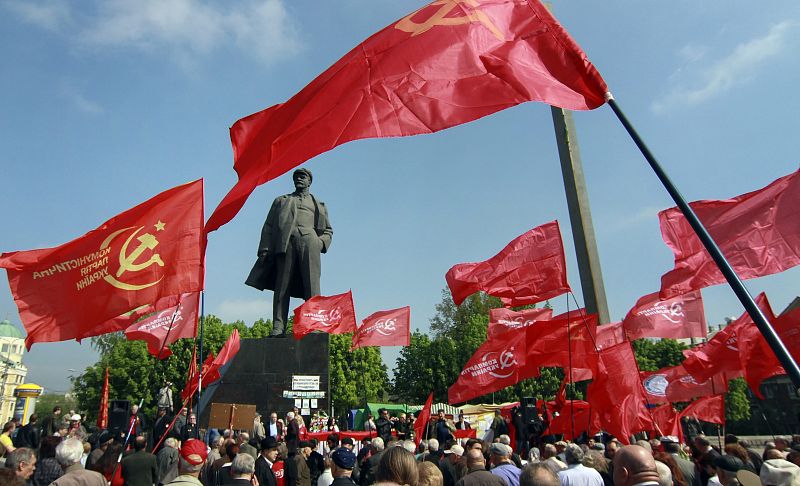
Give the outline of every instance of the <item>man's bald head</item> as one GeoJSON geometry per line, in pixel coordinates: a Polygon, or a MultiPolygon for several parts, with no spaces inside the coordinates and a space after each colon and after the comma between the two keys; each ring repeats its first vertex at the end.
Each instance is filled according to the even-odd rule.
{"type": "Polygon", "coordinates": [[[614,472],[614,482],[615,486],[627,486],[648,481],[659,481],[659,476],[655,461],[651,453],[641,446],[635,445],[631,445],[620,448],[615,454],[613,460],[614,472]]]}
{"type": "Polygon", "coordinates": [[[467,452],[466,456],[467,466],[469,468],[480,465],[485,466],[485,460],[482,451],[476,449],[472,449],[467,452]]]}

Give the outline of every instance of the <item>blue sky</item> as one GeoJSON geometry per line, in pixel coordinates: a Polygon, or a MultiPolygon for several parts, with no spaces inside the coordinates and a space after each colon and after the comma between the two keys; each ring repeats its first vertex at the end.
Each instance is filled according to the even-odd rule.
{"type": "MultiPolygon", "coordinates": [[[[285,100],[366,37],[426,3],[421,1],[309,0],[211,2],[196,0],[29,1],[1,0],[0,5],[0,163],[4,210],[0,252],[56,246],[92,229],[110,217],[170,187],[204,176],[207,216],[235,181],[227,128],[239,118],[285,100]]],[[[334,228],[333,246],[323,258],[322,293],[333,294],[352,288],[359,318],[381,309],[411,305],[413,327],[426,330],[445,285],[444,274],[455,263],[487,259],[516,236],[537,225],[558,218],[564,235],[570,281],[581,297],[549,106],[529,103],[466,125],[427,136],[351,142],[306,163],[314,174],[313,192],[327,203],[334,228]]],[[[592,59],[622,107],[688,200],[725,198],[756,189],[798,168],[796,125],[799,97],[800,3],[774,0],[764,9],[745,1],[669,2],[611,0],[604,2],[553,2],[553,12],[592,59]]],[[[658,289],[660,275],[672,267],[672,255],[661,240],[655,213],[672,203],[607,106],[575,117],[612,319],[620,319],[640,296],[658,289]]],[[[207,255],[206,311],[229,321],[271,316],[271,296],[242,285],[255,257],[260,229],[272,198],[292,190],[291,179],[287,175],[258,188],[236,219],[211,235],[207,255]]],[[[96,356],[87,343],[36,344],[25,358],[30,380],[53,390],[68,390],[67,376],[95,361],[96,356]]],[[[800,269],[746,283],[754,294],[764,289],[778,310],[795,297],[800,269]]],[[[704,291],[707,319],[714,324],[743,310],[725,285],[704,291]]],[[[21,324],[5,278],[0,285],[0,317],[21,324]]],[[[399,347],[383,353],[391,369],[399,347]]],[[[552,301],[557,310],[566,307],[564,297],[552,301]]]]}

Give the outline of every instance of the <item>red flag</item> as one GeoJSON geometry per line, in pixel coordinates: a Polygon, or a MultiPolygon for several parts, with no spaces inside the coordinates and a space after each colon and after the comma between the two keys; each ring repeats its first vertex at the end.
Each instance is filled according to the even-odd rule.
{"type": "Polygon", "coordinates": [[[27,333],[26,344],[30,350],[32,343],[60,341],[96,335],[110,331],[103,324],[107,321],[139,307],[153,303],[166,296],[199,291],[203,289],[203,179],[166,191],[106,222],[98,228],[77,239],[55,248],[5,253],[0,256],[0,267],[7,269],[10,286],[27,333]]]}
{"type": "Polygon", "coordinates": [[[151,310],[134,321],[125,331],[125,335],[128,340],[144,340],[147,344],[148,352],[152,355],[164,360],[172,354],[168,346],[182,338],[194,338],[197,334],[197,327],[199,312],[199,305],[200,291],[162,299],[153,306],[147,306],[151,310]]]}
{"type": "Polygon", "coordinates": [[[351,349],[355,349],[365,346],[408,346],[410,342],[410,306],[400,308],[376,312],[365,319],[353,335],[351,349]]]}
{"type": "Polygon", "coordinates": [[[587,398],[594,412],[593,417],[595,428],[607,431],[625,444],[629,443],[629,437],[634,433],[646,430],[653,430],[653,423],[647,408],[645,391],[640,378],[632,347],[629,341],[600,351],[600,360],[604,370],[599,372],[597,377],[587,386],[587,398]]]}
{"type": "MultiPolygon", "coordinates": [[[[797,224],[798,210],[800,206],[800,170],[777,180],[763,188],[731,199],[698,201],[690,204],[722,252],[741,279],[748,279],[777,273],[800,264],[800,229],[797,224]]],[[[680,211],[675,207],[659,213],[662,236],[666,244],[672,249],[675,259],[675,268],[662,276],[661,297],[667,298],[724,282],[724,277],[680,211]]]]}
{"type": "Polygon", "coordinates": [[[109,390],[109,368],[107,367],[105,371],[104,382],[102,389],[98,413],[98,418],[96,423],[98,428],[102,430],[108,428],[108,412],[109,390]]]}
{"type": "Polygon", "coordinates": [[[456,382],[448,389],[448,400],[450,404],[461,403],[485,394],[500,390],[513,385],[525,379],[534,377],[539,375],[538,366],[526,364],[526,333],[509,330],[497,334],[483,343],[465,365],[456,382]]]}
{"type": "Polygon", "coordinates": [[[642,383],[647,394],[649,403],[686,402],[698,397],[707,396],[727,392],[727,377],[723,375],[715,375],[699,384],[685,369],[682,365],[671,366],[655,371],[641,371],[642,383]]]}
{"type": "Polygon", "coordinates": [[[671,403],[666,403],[651,410],[653,420],[655,425],[654,429],[658,432],[660,436],[674,436],[680,438],[682,443],[682,428],[680,422],[680,413],[675,409],[671,403]]]}
{"type": "Polygon", "coordinates": [[[579,436],[585,431],[589,433],[596,431],[598,429],[592,429],[592,422],[591,418],[592,412],[591,407],[588,402],[577,400],[564,401],[563,407],[559,409],[558,414],[553,416],[550,421],[546,434],[563,434],[565,440],[571,440],[579,436]],[[572,433],[574,423],[574,437],[572,433]]]}
{"type": "Polygon", "coordinates": [[[445,276],[455,304],[459,305],[466,297],[481,290],[493,296],[515,300],[513,305],[522,305],[533,304],[570,291],[566,276],[566,267],[561,235],[557,221],[553,221],[531,230],[516,238],[496,255],[488,260],[477,263],[464,263],[453,266],[445,276]]]}
{"type": "Polygon", "coordinates": [[[679,414],[681,418],[691,416],[706,422],[721,424],[725,424],[725,410],[724,395],[717,395],[709,397],[701,398],[693,402],[679,414]]]}
{"type": "Polygon", "coordinates": [[[571,318],[553,319],[546,321],[538,321],[535,325],[526,327],[526,346],[525,350],[527,366],[553,366],[568,369],[571,361],[573,369],[573,378],[574,382],[576,369],[596,370],[598,365],[598,354],[594,344],[595,340],[597,324],[597,314],[589,314],[579,318],[571,318]]]}
{"type": "MultiPolygon", "coordinates": [[[[186,401],[189,397],[198,391],[200,375],[195,366],[193,372],[189,377],[181,394],[182,400],[186,401]]],[[[205,378],[212,365],[215,358],[213,352],[208,355],[201,368],[204,383],[209,383],[205,378]]]]}
{"type": "Polygon", "coordinates": [[[503,2],[485,0],[465,2],[447,0],[433,2],[378,32],[357,46],[289,100],[237,121],[231,129],[235,169],[240,179],[210,217],[207,232],[216,230],[235,216],[255,187],[279,176],[317,155],[349,141],[367,138],[407,136],[434,132],[471,121],[526,101],[540,101],[571,110],[593,109],[604,103],[607,86],[581,49],[539,1],[503,2]]]}
{"type": "MultiPolygon", "coordinates": [[[[203,384],[207,386],[213,383],[221,378],[221,369],[234,358],[240,348],[240,337],[237,329],[233,329],[231,334],[215,358],[211,352],[203,364],[202,369],[202,374],[203,384]]],[[[188,380],[181,394],[183,400],[185,401],[198,390],[199,382],[199,378],[196,374],[188,380]]]]}
{"type": "Polygon", "coordinates": [[[705,317],[702,298],[700,290],[662,301],[658,296],[658,292],[652,293],[640,298],[629,312],[623,321],[623,326],[628,339],[633,340],[645,337],[657,337],[677,339],[695,337],[706,337],[708,333],[705,317]]]}
{"type": "Polygon", "coordinates": [[[294,310],[293,331],[295,339],[300,339],[313,331],[321,331],[331,334],[340,334],[357,331],[356,320],[352,292],[348,292],[331,296],[315,296],[306,301],[294,310]]]}
{"type": "Polygon", "coordinates": [[[520,311],[514,311],[504,308],[495,308],[489,310],[489,322],[487,332],[487,336],[489,337],[502,332],[508,329],[520,329],[532,325],[538,320],[549,320],[552,316],[552,309],[546,308],[540,308],[528,309],[520,311]]]}
{"type": "Polygon", "coordinates": [[[413,425],[416,445],[419,445],[427,428],[428,423],[430,419],[433,396],[431,392],[413,425]]]}
{"type": "MultiPolygon", "coordinates": [[[[685,369],[699,382],[705,381],[714,375],[723,373],[730,377],[739,376],[743,371],[737,334],[738,330],[744,326],[756,326],[746,311],[735,321],[716,333],[707,343],[682,352],[686,358],[682,363],[685,369]]],[[[773,321],[775,317],[763,292],[756,297],[755,301],[758,306],[765,314],[768,320],[773,321]]]]}
{"type": "MultiPolygon", "coordinates": [[[[759,387],[763,381],[773,376],[786,374],[775,354],[749,315],[745,314],[736,329],[736,337],[739,350],[739,357],[744,376],[752,392],[760,399],[765,399],[759,387]]],[[[759,298],[763,296],[763,301],[758,304],[766,316],[768,321],[774,325],[776,318],[765,295],[761,294],[759,298]]]]}
{"type": "Polygon", "coordinates": [[[622,322],[618,322],[597,326],[597,332],[596,345],[599,351],[600,350],[619,344],[627,340],[623,327],[622,322]]]}

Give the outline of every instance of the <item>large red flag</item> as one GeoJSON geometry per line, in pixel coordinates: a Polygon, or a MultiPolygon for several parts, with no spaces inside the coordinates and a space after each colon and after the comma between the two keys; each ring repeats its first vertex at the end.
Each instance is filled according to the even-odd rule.
{"type": "Polygon", "coordinates": [[[595,428],[607,431],[625,444],[629,443],[629,437],[634,433],[646,430],[653,430],[653,423],[647,408],[646,393],[642,385],[631,344],[627,341],[600,351],[600,360],[603,368],[587,388],[587,401],[591,404],[593,411],[593,420],[595,428]]]}
{"type": "Polygon", "coordinates": [[[316,296],[309,299],[294,310],[293,331],[295,339],[300,339],[313,331],[320,331],[332,334],[341,334],[356,331],[356,319],[352,291],[331,296],[316,296]]]}
{"type": "MultiPolygon", "coordinates": [[[[234,329],[215,358],[211,352],[202,366],[202,374],[203,384],[207,386],[213,383],[221,378],[221,369],[233,359],[240,349],[240,336],[238,330],[234,329]]],[[[198,390],[199,382],[199,377],[195,373],[187,382],[181,394],[183,400],[185,401],[198,390]]]]}
{"type": "Polygon", "coordinates": [[[525,379],[534,377],[539,375],[538,366],[527,364],[526,359],[526,333],[511,329],[505,332],[497,334],[483,343],[465,365],[456,382],[448,389],[448,402],[452,404],[465,402],[469,400],[513,385],[525,379]]]}
{"type": "Polygon", "coordinates": [[[237,121],[231,129],[235,170],[240,178],[211,216],[206,227],[208,232],[216,230],[235,216],[255,187],[279,176],[317,155],[349,141],[367,138],[407,136],[434,132],[474,120],[526,101],[541,101],[567,109],[580,110],[593,109],[603,104],[607,86],[581,49],[542,4],[535,0],[509,2],[494,0],[437,0],[378,32],[357,46],[289,100],[237,121]]]}
{"type": "Polygon", "coordinates": [[[520,329],[532,325],[538,320],[549,320],[552,316],[552,309],[548,308],[536,308],[519,311],[515,311],[505,308],[495,308],[489,310],[489,322],[487,332],[487,336],[489,337],[502,332],[508,329],[520,329]]]}
{"type": "Polygon", "coordinates": [[[364,319],[361,325],[353,335],[351,348],[354,349],[365,346],[408,346],[410,342],[410,306],[400,308],[376,312],[364,319]]]}
{"type": "Polygon", "coordinates": [[[629,312],[622,322],[628,339],[633,340],[645,337],[657,337],[677,339],[695,337],[706,337],[708,333],[705,317],[702,298],[700,291],[695,291],[687,294],[678,296],[665,300],[660,299],[657,292],[649,294],[640,298],[629,312]]]}
{"type": "Polygon", "coordinates": [[[107,367],[105,371],[104,382],[102,389],[98,413],[98,418],[96,424],[99,429],[106,429],[108,426],[108,412],[109,390],[109,368],[107,367]]]}
{"type": "Polygon", "coordinates": [[[417,446],[423,438],[423,436],[428,427],[427,426],[430,419],[433,397],[433,393],[430,393],[422,409],[414,422],[414,433],[417,446]]]}
{"type": "Polygon", "coordinates": [[[702,421],[720,424],[725,424],[725,408],[724,395],[717,395],[713,396],[701,398],[693,402],[685,409],[681,412],[680,417],[694,417],[702,421]]]}
{"type": "Polygon", "coordinates": [[[570,291],[566,276],[566,267],[561,235],[557,220],[532,229],[514,239],[496,255],[488,260],[477,263],[464,263],[453,266],[447,273],[445,277],[456,305],[475,292],[482,291],[497,297],[512,299],[516,306],[537,303],[570,291]]]}
{"type": "Polygon", "coordinates": [[[133,309],[156,302],[163,297],[203,290],[203,181],[199,180],[166,191],[104,223],[98,228],[70,242],[55,248],[4,253],[0,257],[0,267],[7,269],[10,287],[27,333],[26,344],[29,348],[33,343],[60,341],[91,336],[123,329],[119,328],[108,330],[104,323],[133,309]]]}
{"type": "MultiPolygon", "coordinates": [[[[731,199],[698,201],[689,203],[740,278],[747,279],[778,273],[800,264],[800,227],[797,223],[800,212],[800,170],[777,180],[763,188],[731,199]]],[[[724,282],[725,279],[679,209],[672,208],[659,213],[662,236],[666,244],[672,249],[675,259],[675,268],[662,276],[661,297],[667,298],[724,282]]]]}
{"type": "Polygon", "coordinates": [[[597,332],[596,343],[598,350],[601,350],[618,344],[627,340],[624,330],[622,322],[618,322],[616,323],[606,324],[598,326],[596,332],[597,332]]]}
{"type": "Polygon", "coordinates": [[[200,292],[195,292],[164,298],[152,306],[148,306],[150,312],[146,312],[125,329],[125,335],[128,340],[144,340],[150,354],[164,360],[172,354],[168,346],[182,338],[192,338],[196,336],[199,313],[199,306],[200,292]]]}
{"type": "MultiPolygon", "coordinates": [[[[704,382],[714,375],[724,374],[730,377],[739,376],[743,371],[737,334],[738,330],[745,326],[756,326],[746,311],[736,320],[718,332],[705,344],[683,351],[684,356],[683,367],[699,382],[704,382]]],[[[770,321],[774,321],[774,316],[764,293],[762,292],[755,298],[755,302],[770,321]]]]}

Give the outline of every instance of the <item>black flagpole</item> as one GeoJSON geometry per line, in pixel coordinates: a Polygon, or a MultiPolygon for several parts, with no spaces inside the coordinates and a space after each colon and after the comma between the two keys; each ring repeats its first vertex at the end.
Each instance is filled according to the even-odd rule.
{"type": "Polygon", "coordinates": [[[800,389],[800,369],[795,361],[791,356],[773,328],[744,285],[693,210],[684,199],[626,117],[617,104],[610,92],[606,96],[608,103],[668,192],[677,205],[724,276],[738,298],[764,337],[796,387],[800,389]]]}

